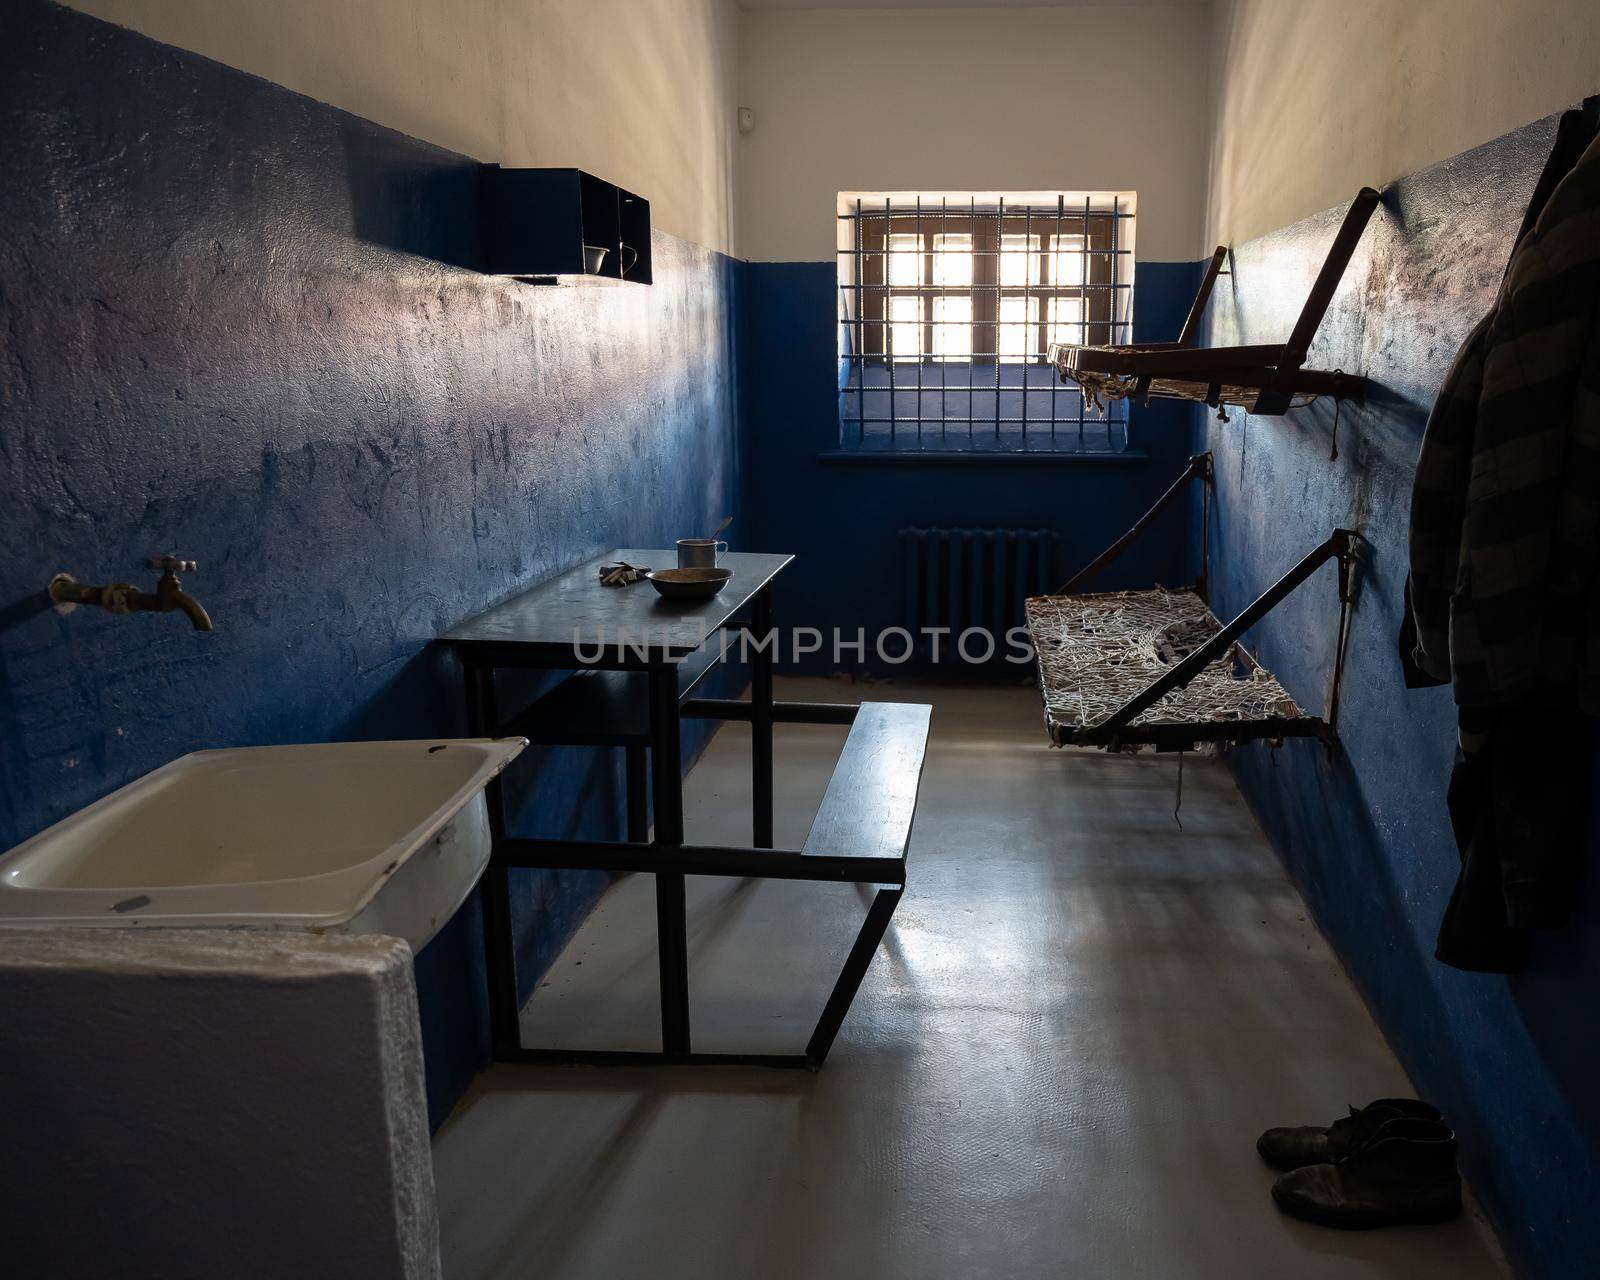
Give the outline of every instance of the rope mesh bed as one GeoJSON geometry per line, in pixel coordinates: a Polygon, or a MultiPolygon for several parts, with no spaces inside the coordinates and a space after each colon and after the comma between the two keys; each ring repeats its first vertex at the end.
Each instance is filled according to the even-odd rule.
{"type": "Polygon", "coordinates": [[[1322,721],[1305,713],[1274,676],[1235,643],[1183,687],[1174,689],[1137,716],[1108,743],[1095,729],[1126,703],[1223,628],[1194,590],[1149,590],[1035,597],[1026,600],[1026,619],[1035,645],[1048,730],[1054,744],[1181,747],[1203,741],[1310,735],[1320,731],[1322,721]]]}

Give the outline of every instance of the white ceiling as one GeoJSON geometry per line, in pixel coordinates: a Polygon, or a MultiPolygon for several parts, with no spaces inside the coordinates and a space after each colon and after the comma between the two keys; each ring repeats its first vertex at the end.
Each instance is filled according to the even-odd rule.
{"type": "Polygon", "coordinates": [[[1183,5],[1198,6],[1208,4],[1211,0],[738,0],[738,8],[748,11],[819,9],[923,9],[954,8],[1053,7],[1092,6],[1129,7],[1140,5],[1183,5]]]}

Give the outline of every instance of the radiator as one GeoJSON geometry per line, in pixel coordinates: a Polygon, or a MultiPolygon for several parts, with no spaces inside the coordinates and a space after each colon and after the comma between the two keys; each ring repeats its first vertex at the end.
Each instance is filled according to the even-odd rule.
{"type": "MultiPolygon", "coordinates": [[[[1010,529],[907,529],[899,531],[903,583],[902,624],[921,640],[924,629],[950,628],[953,636],[974,627],[990,631],[1003,650],[1005,632],[1024,623],[1023,599],[1051,592],[1056,587],[1058,534],[1048,530],[1010,529]]],[[[925,640],[918,649],[925,653],[930,646],[925,640]]]]}

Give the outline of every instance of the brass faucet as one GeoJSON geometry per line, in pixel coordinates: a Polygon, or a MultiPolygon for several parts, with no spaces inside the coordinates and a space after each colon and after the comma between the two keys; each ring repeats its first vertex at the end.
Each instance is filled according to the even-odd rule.
{"type": "Polygon", "coordinates": [[[148,567],[164,570],[153,592],[141,591],[131,583],[113,583],[102,586],[81,585],[67,573],[59,573],[49,582],[48,593],[55,605],[65,611],[78,604],[98,605],[113,613],[122,614],[145,611],[162,613],[180,610],[187,616],[196,630],[211,631],[213,626],[209,615],[200,603],[183,590],[177,575],[179,570],[189,572],[197,569],[197,562],[166,555],[148,560],[148,567]]]}

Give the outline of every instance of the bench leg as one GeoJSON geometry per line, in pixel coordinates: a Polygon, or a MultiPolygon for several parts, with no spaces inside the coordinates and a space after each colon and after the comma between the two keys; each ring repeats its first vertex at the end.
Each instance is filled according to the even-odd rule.
{"type": "Polygon", "coordinates": [[[886,888],[878,891],[832,991],[806,1050],[806,1057],[813,1069],[821,1067],[882,940],[903,892],[902,888],[886,888]]]}

